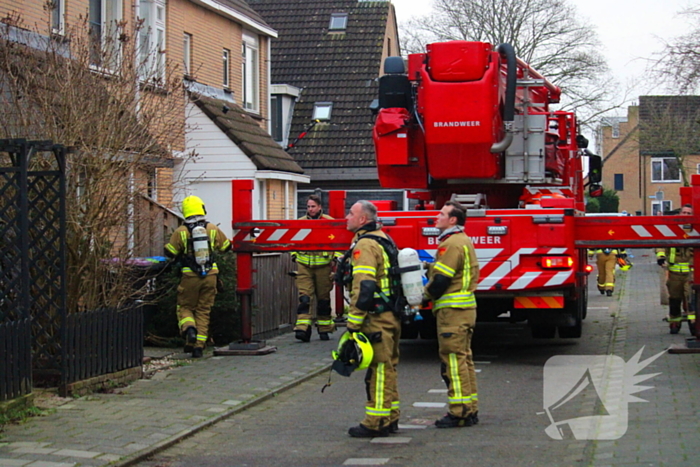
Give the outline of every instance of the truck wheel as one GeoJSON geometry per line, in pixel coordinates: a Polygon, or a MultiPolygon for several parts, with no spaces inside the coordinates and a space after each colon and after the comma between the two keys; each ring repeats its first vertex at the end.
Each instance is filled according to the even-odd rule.
{"type": "Polygon", "coordinates": [[[531,326],[531,334],[532,338],[539,339],[550,339],[555,337],[556,328],[555,326],[539,325],[531,326]]]}
{"type": "Polygon", "coordinates": [[[578,318],[575,325],[571,327],[559,327],[558,330],[560,338],[580,338],[582,334],[582,322],[580,318],[578,318]]]}
{"type": "Polygon", "coordinates": [[[582,295],[579,300],[573,303],[573,307],[575,307],[575,322],[574,326],[563,327],[563,326],[558,327],[559,338],[580,338],[582,334],[582,321],[585,316],[587,305],[587,295],[582,295]]]}

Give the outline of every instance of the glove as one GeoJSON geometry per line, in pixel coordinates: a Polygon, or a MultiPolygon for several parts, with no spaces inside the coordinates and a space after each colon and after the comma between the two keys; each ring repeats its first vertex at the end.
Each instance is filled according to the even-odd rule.
{"type": "Polygon", "coordinates": [[[665,264],[666,260],[666,259],[662,257],[657,259],[657,263],[659,266],[663,266],[665,264]]]}
{"type": "Polygon", "coordinates": [[[621,253],[617,255],[619,257],[617,258],[625,259],[627,258],[627,254],[625,253],[621,253]]]}
{"type": "Polygon", "coordinates": [[[292,262],[296,263],[297,262],[296,257],[297,256],[292,255],[291,258],[292,262]]]}

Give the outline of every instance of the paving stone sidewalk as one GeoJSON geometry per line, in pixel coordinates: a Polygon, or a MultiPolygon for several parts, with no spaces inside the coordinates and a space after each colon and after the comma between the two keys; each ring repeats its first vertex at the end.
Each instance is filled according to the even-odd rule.
{"type": "Polygon", "coordinates": [[[328,342],[320,341],[315,333],[310,344],[302,344],[290,333],[267,340],[267,345],[277,347],[277,352],[256,356],[220,356],[210,357],[157,373],[150,379],[142,379],[114,393],[97,393],[68,401],[47,416],[28,419],[25,423],[6,426],[0,437],[0,467],[40,467],[125,466],[173,444],[187,436],[279,393],[327,370],[332,362],[329,352],[336,347],[340,329],[328,342]]]}
{"type": "MultiPolygon", "coordinates": [[[[268,345],[278,347],[277,352],[261,356],[230,356],[212,357],[156,374],[152,379],[138,381],[114,394],[95,394],[68,401],[48,416],[29,419],[26,423],[7,426],[0,436],[0,467],[20,466],[35,467],[126,466],[172,444],[197,431],[327,370],[331,362],[330,351],[336,346],[339,333],[335,333],[330,341],[322,342],[315,336],[310,344],[300,344],[290,333],[267,341],[268,345]]],[[[689,334],[686,325],[680,335],[669,335],[667,324],[661,321],[667,310],[659,304],[659,273],[654,258],[642,250],[636,250],[633,270],[619,275],[618,290],[610,308],[616,315],[610,338],[609,352],[628,361],[643,347],[642,361],[661,352],[660,357],[639,374],[660,374],[641,384],[652,388],[635,395],[649,403],[633,402],[628,405],[628,430],[619,440],[589,441],[581,465],[610,466],[696,466],[700,444],[700,354],[678,355],[664,352],[672,344],[684,343],[689,334]]]]}
{"type": "Polygon", "coordinates": [[[609,352],[628,361],[643,348],[640,363],[660,353],[660,357],[638,372],[639,375],[658,374],[652,378],[637,384],[650,388],[633,395],[649,402],[632,402],[628,404],[628,424],[626,433],[618,440],[602,440],[589,443],[587,459],[582,465],[610,466],[700,466],[700,354],[672,354],[665,351],[673,344],[684,345],[691,336],[686,322],[678,335],[670,335],[667,322],[661,321],[668,312],[668,307],[660,305],[659,288],[660,279],[658,266],[651,250],[638,249],[633,251],[635,255],[633,269],[625,273],[617,272],[621,287],[616,317],[611,336],[609,352]]]}

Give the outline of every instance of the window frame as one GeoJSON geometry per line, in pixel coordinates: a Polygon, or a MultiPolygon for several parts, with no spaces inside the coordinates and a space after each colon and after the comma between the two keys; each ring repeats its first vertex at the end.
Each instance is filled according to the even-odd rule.
{"type": "Polygon", "coordinates": [[[241,66],[242,86],[241,103],[244,109],[247,111],[258,113],[260,109],[260,53],[259,55],[260,42],[258,36],[248,31],[243,31],[242,40],[242,55],[241,66]]]}
{"type": "Polygon", "coordinates": [[[273,140],[281,144],[284,140],[283,115],[283,100],[282,96],[273,95],[270,99],[270,132],[273,140]]]}
{"type": "Polygon", "coordinates": [[[624,174],[620,173],[615,173],[613,179],[614,177],[614,184],[613,182],[614,190],[617,191],[624,191],[624,174]]]}
{"type": "MultiPolygon", "coordinates": [[[[114,31],[110,30],[109,25],[119,23],[123,18],[123,0],[89,0],[88,5],[88,24],[91,35],[97,30],[99,34],[100,49],[99,50],[100,58],[96,57],[95,52],[91,51],[89,59],[91,68],[97,69],[101,71],[111,72],[118,67],[121,61],[121,48],[119,45],[118,36],[119,30],[115,26],[114,31]],[[103,63],[103,54],[107,53],[106,49],[108,44],[107,37],[111,31],[113,44],[117,47],[114,53],[114,60],[117,62],[107,64],[103,63]],[[99,12],[96,13],[93,7],[99,5],[99,12]],[[97,22],[96,14],[99,16],[99,25],[97,22]]],[[[95,37],[90,38],[91,47],[94,47],[95,37]]]]}
{"type": "Polygon", "coordinates": [[[65,0],[53,0],[53,7],[51,14],[51,33],[58,35],[64,35],[65,31],[65,0]]]}
{"type": "Polygon", "coordinates": [[[348,19],[348,13],[339,12],[337,13],[332,13],[330,19],[328,28],[329,32],[333,32],[344,31],[347,29],[348,19]]]}
{"type": "Polygon", "coordinates": [[[144,21],[139,32],[139,58],[140,64],[139,75],[142,80],[153,79],[163,82],[165,75],[165,67],[166,59],[165,55],[166,43],[166,0],[140,0],[139,9],[139,18],[144,21]]]}
{"type": "Polygon", "coordinates": [[[681,180],[681,173],[679,161],[676,157],[653,157],[650,162],[650,179],[652,183],[679,183],[681,180]],[[675,161],[678,173],[678,177],[674,179],[666,178],[664,174],[664,168],[669,166],[663,162],[667,160],[671,160],[675,161]],[[659,165],[657,164],[662,164],[660,168],[661,172],[661,178],[655,178],[655,165],[659,165]]]}
{"type": "Polygon", "coordinates": [[[230,85],[230,66],[231,52],[228,48],[223,48],[222,53],[222,85],[224,89],[229,89],[230,85]]]}
{"type": "Polygon", "coordinates": [[[192,45],[193,37],[191,33],[184,32],[183,35],[183,74],[186,76],[190,76],[192,72],[191,71],[191,65],[192,45]]]}
{"type": "Polygon", "coordinates": [[[661,213],[671,211],[673,206],[672,200],[653,200],[651,203],[651,215],[659,215],[659,206],[661,210],[661,213]],[[667,205],[669,207],[666,209],[664,209],[663,205],[667,205]]]}
{"type": "Polygon", "coordinates": [[[326,122],[331,120],[333,107],[333,102],[326,101],[322,102],[315,102],[312,115],[312,120],[318,120],[322,122],[326,122]],[[327,109],[327,116],[319,116],[319,113],[325,109],[327,109]]]}

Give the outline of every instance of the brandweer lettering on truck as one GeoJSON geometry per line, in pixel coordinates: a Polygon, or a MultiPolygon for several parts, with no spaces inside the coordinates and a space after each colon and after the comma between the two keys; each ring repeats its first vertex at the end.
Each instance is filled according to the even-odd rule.
{"type": "MultiPolygon", "coordinates": [[[[497,236],[470,236],[471,241],[474,245],[487,244],[493,245],[494,244],[501,244],[501,237],[497,236]]],[[[428,245],[438,245],[437,237],[428,237],[428,245]]]]}

